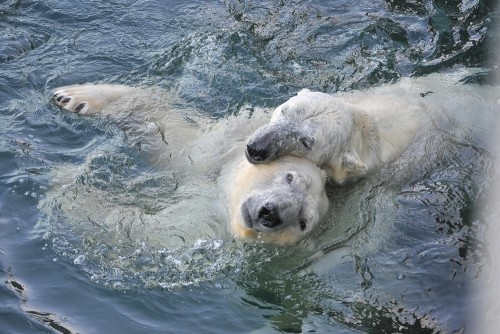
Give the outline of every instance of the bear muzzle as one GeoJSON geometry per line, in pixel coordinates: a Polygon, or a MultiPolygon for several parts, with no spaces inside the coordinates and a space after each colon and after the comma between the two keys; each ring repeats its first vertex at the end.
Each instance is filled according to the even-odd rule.
{"type": "Polygon", "coordinates": [[[258,232],[271,231],[278,230],[285,226],[282,219],[280,215],[278,206],[268,202],[261,206],[257,208],[253,205],[245,201],[241,206],[241,212],[242,222],[245,227],[249,228],[258,232]],[[251,211],[249,208],[252,208],[252,213],[251,211]]]}
{"type": "Polygon", "coordinates": [[[258,213],[258,222],[263,226],[268,228],[272,228],[282,223],[282,221],[278,213],[278,209],[277,208],[274,204],[270,203],[267,203],[261,207],[258,213]]]}
{"type": "Polygon", "coordinates": [[[259,145],[255,142],[250,142],[249,144],[248,142],[246,149],[245,154],[248,161],[253,164],[260,164],[265,162],[270,156],[271,155],[270,151],[266,148],[259,145]]]}

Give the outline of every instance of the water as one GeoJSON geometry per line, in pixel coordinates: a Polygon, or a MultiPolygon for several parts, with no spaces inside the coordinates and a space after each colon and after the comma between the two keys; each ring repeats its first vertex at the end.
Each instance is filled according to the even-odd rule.
{"type": "MultiPolygon", "coordinates": [[[[494,109],[455,110],[460,128],[444,128],[420,142],[400,159],[371,178],[344,188],[330,187],[332,207],[328,221],[312,237],[289,249],[233,241],[222,231],[214,238],[201,238],[190,245],[163,245],[156,240],[130,238],[130,229],[112,221],[113,232],[102,228],[102,221],[91,219],[87,225],[59,207],[70,202],[72,197],[90,199],[98,190],[103,197],[93,214],[114,217],[113,207],[154,215],[170,205],[176,186],[172,174],[150,167],[116,126],[100,117],[81,117],[63,112],[50,103],[50,90],[61,85],[98,81],[136,85],[155,85],[173,91],[180,97],[177,108],[196,111],[217,120],[249,106],[274,107],[303,87],[329,92],[363,88],[393,81],[403,76],[422,75],[461,66],[487,68],[497,65],[490,57],[498,47],[497,12],[490,1],[338,1],[331,3],[319,1],[204,1],[143,1],[0,1],[0,250],[0,269],[4,279],[0,287],[2,333],[99,333],[113,331],[128,333],[228,332],[407,333],[459,332],[472,326],[471,312],[485,296],[470,293],[489,276],[489,264],[485,254],[486,223],[493,220],[483,206],[497,167],[487,144],[494,109]],[[60,170],[76,171],[63,180],[60,170]]],[[[488,81],[488,75],[477,74],[468,81],[488,81]]]]}

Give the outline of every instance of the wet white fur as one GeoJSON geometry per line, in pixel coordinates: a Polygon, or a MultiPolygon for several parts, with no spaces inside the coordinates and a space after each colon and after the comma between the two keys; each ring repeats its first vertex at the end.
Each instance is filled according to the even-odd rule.
{"type": "Polygon", "coordinates": [[[200,192],[213,194],[211,199],[199,197],[173,205],[179,209],[171,208],[169,219],[162,219],[162,223],[185,221],[189,225],[184,228],[209,235],[204,226],[198,226],[215,215],[222,215],[223,220],[230,222],[230,229],[235,237],[256,239],[277,244],[288,244],[293,243],[307,235],[321,220],[328,210],[328,199],[325,192],[325,173],[308,160],[292,157],[287,157],[270,165],[254,166],[247,162],[244,156],[244,143],[248,135],[258,127],[269,120],[269,114],[262,110],[247,110],[240,110],[239,115],[213,121],[190,110],[180,110],[175,108],[175,96],[154,88],[141,89],[118,85],[96,85],[89,84],[57,88],[54,92],[54,102],[64,109],[86,115],[99,113],[108,117],[126,131],[129,141],[140,142],[141,150],[153,165],[169,170],[175,170],[179,178],[178,191],[186,187],[201,187],[200,192]],[[275,184],[277,191],[287,190],[286,173],[293,173],[297,180],[303,180],[302,185],[295,189],[304,193],[301,211],[307,219],[307,225],[304,231],[298,223],[278,231],[256,232],[243,224],[240,207],[247,198],[260,192],[272,190],[271,184],[275,184]],[[217,186],[210,187],[210,181],[205,180],[217,176],[217,186]]]}

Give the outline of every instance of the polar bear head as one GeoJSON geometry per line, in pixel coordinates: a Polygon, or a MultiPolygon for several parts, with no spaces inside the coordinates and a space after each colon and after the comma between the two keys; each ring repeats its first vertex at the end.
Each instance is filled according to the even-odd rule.
{"type": "Polygon", "coordinates": [[[352,118],[350,114],[351,106],[344,103],[338,98],[321,92],[312,92],[308,89],[304,89],[295,96],[276,108],[269,123],[260,127],[248,138],[245,153],[248,161],[253,164],[264,164],[284,156],[289,155],[306,158],[320,165],[331,155],[331,150],[347,137],[352,118]],[[341,130],[342,134],[332,130],[336,123],[341,130]]]}
{"type": "Polygon", "coordinates": [[[327,212],[329,203],[325,190],[325,173],[308,160],[292,157],[286,157],[263,165],[253,165],[243,159],[233,168],[231,174],[227,175],[226,184],[231,217],[231,228],[236,237],[257,239],[266,242],[278,244],[289,244],[294,243],[306,235],[317,225],[327,212]]]}

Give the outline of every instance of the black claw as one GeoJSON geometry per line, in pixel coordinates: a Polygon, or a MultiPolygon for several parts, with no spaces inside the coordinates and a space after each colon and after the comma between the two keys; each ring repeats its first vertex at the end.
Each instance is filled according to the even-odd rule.
{"type": "Polygon", "coordinates": [[[75,112],[79,112],[85,107],[85,103],[82,103],[78,104],[75,108],[75,112]]]}
{"type": "Polygon", "coordinates": [[[57,102],[61,101],[61,99],[65,96],[60,95],[62,96],[57,97],[56,101],[59,101],[57,102]]]}
{"type": "Polygon", "coordinates": [[[67,103],[72,99],[69,97],[67,97],[63,99],[60,101],[63,103],[67,103]]]}

